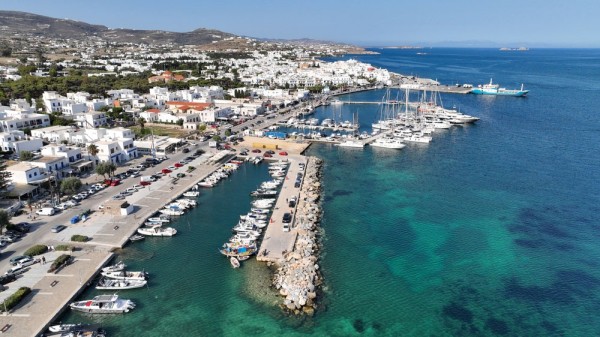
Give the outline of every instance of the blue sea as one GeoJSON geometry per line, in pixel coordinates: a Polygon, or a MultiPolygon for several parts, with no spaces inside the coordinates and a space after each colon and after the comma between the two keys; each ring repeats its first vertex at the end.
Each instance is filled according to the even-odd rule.
{"type": "MultiPolygon", "coordinates": [[[[487,49],[433,49],[419,50],[375,49],[382,54],[336,58],[331,60],[353,58],[403,74],[433,78],[445,84],[470,83],[475,85],[489,82],[490,78],[508,89],[524,86],[532,92],[526,98],[442,94],[444,105],[481,118],[478,123],[435,133],[430,145],[412,144],[399,151],[371,148],[359,150],[314,143],[307,153],[324,159],[324,209],[321,265],[325,282],[318,311],[314,317],[287,317],[276,305],[277,299],[269,285],[267,266],[249,260],[237,271],[216,250],[227,239],[239,215],[249,209],[249,192],[268,177],[266,166],[246,165],[214,189],[202,190],[198,207],[174,224],[182,233],[174,238],[150,238],[125,248],[121,255],[127,264],[150,272],[149,288],[120,293],[138,303],[137,309],[127,315],[92,317],[76,313],[64,314],[62,321],[99,323],[113,336],[575,336],[600,336],[600,117],[600,50],[550,49],[510,52],[487,49]]],[[[321,119],[338,114],[349,120],[357,113],[363,131],[378,117],[378,105],[346,105],[319,107],[314,116],[321,119]]],[[[352,101],[381,101],[385,90],[376,90],[340,97],[352,101]]],[[[97,294],[90,289],[81,298],[97,294]]]]}

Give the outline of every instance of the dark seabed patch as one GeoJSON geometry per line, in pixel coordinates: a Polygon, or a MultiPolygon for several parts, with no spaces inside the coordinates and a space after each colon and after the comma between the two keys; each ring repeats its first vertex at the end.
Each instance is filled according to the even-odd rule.
{"type": "Polygon", "coordinates": [[[452,302],[443,308],[443,313],[444,315],[453,319],[461,321],[465,323],[469,323],[470,324],[473,320],[473,313],[468,309],[456,303],[452,302]]]}
{"type": "Polygon", "coordinates": [[[363,333],[365,329],[365,324],[363,320],[358,318],[353,321],[353,326],[355,330],[359,333],[363,333]]]}
{"type": "Polygon", "coordinates": [[[351,195],[353,193],[352,191],[344,190],[335,190],[332,194],[334,197],[341,196],[351,195]]]}
{"type": "Polygon", "coordinates": [[[485,327],[489,330],[496,334],[501,335],[505,335],[509,333],[509,331],[508,324],[504,321],[494,318],[490,318],[486,320],[485,327]]]}

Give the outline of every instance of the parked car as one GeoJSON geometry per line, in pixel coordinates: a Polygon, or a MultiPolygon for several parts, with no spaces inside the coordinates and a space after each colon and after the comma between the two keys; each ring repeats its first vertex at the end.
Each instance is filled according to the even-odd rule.
{"type": "Polygon", "coordinates": [[[110,186],[116,186],[120,184],[122,182],[118,179],[113,179],[110,184],[110,186]]]}
{"type": "Polygon", "coordinates": [[[283,223],[290,223],[292,219],[292,215],[289,213],[284,213],[282,220],[283,223]]]}
{"type": "Polygon", "coordinates": [[[140,181],[140,184],[143,188],[143,186],[147,186],[151,184],[151,182],[149,181],[140,181]]]}
{"type": "Polygon", "coordinates": [[[166,174],[168,174],[172,172],[172,170],[168,168],[165,168],[161,170],[161,173],[166,174]]]}
{"type": "Polygon", "coordinates": [[[291,197],[293,198],[289,199],[288,203],[289,207],[295,207],[296,205],[296,197],[291,197]]]}
{"type": "Polygon", "coordinates": [[[12,274],[7,274],[0,276],[0,284],[3,285],[11,282],[16,280],[16,276],[12,274]]]}
{"type": "Polygon", "coordinates": [[[267,157],[268,158],[272,157],[272,154],[268,153],[264,153],[263,156],[263,157],[267,157]]]}
{"type": "Polygon", "coordinates": [[[28,260],[32,260],[33,259],[29,256],[22,255],[18,256],[17,256],[10,259],[10,263],[12,266],[16,266],[18,264],[22,261],[28,260]]]}
{"type": "Polygon", "coordinates": [[[189,153],[190,152],[189,148],[185,147],[187,148],[183,148],[182,151],[184,153],[189,153]]]}
{"type": "Polygon", "coordinates": [[[289,154],[285,151],[281,151],[280,153],[279,151],[279,155],[283,156],[287,156],[289,154]]]}
{"type": "Polygon", "coordinates": [[[176,168],[182,167],[183,165],[184,164],[177,162],[179,163],[175,163],[174,166],[176,168]]]}
{"type": "Polygon", "coordinates": [[[4,274],[7,275],[14,275],[14,276],[22,274],[28,270],[31,268],[29,268],[21,265],[17,265],[12,267],[4,274]]]}
{"type": "Polygon", "coordinates": [[[259,149],[253,149],[252,152],[255,153],[260,153],[263,152],[259,149]]]}
{"type": "Polygon", "coordinates": [[[290,230],[290,228],[289,223],[283,223],[283,231],[285,232],[289,232],[290,230]]]}
{"type": "Polygon", "coordinates": [[[56,233],[57,233],[65,229],[67,227],[64,225],[55,225],[55,226],[51,228],[51,232],[56,233]]]}

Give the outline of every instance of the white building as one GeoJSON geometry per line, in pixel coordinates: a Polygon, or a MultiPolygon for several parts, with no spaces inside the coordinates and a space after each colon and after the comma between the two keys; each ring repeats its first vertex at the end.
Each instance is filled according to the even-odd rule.
{"type": "Polygon", "coordinates": [[[43,145],[42,140],[37,138],[31,138],[25,135],[23,131],[16,130],[14,131],[0,133],[0,148],[3,151],[11,151],[16,154],[18,154],[22,151],[38,151],[43,145]]]}
{"type": "Polygon", "coordinates": [[[35,113],[33,108],[32,108],[23,100],[17,100],[9,107],[0,106],[0,132],[7,132],[16,130],[31,129],[50,126],[50,119],[48,115],[44,114],[35,113]]]}
{"type": "Polygon", "coordinates": [[[74,114],[74,118],[78,125],[79,126],[85,128],[97,128],[107,123],[106,113],[98,111],[83,113],[74,114]]]}
{"type": "Polygon", "coordinates": [[[10,175],[10,179],[13,184],[18,184],[20,185],[38,182],[46,177],[41,168],[33,165],[27,162],[20,162],[16,164],[8,167],[7,166],[6,170],[10,175]]]}

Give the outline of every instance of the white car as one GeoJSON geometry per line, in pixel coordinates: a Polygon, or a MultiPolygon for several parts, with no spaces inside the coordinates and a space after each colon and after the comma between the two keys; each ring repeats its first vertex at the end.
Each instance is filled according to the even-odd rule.
{"type": "Polygon", "coordinates": [[[55,206],[55,208],[59,210],[65,210],[69,208],[70,206],[66,203],[62,203],[55,206]]]}
{"type": "Polygon", "coordinates": [[[131,188],[128,188],[124,191],[131,194],[137,192],[137,189],[133,187],[129,187],[131,188]]]}
{"type": "Polygon", "coordinates": [[[145,186],[140,185],[136,184],[131,187],[132,188],[138,190],[139,190],[145,187],[145,186]]]}
{"type": "Polygon", "coordinates": [[[173,171],[177,169],[178,169],[178,168],[172,165],[167,168],[172,171],[173,171]]]}
{"type": "Polygon", "coordinates": [[[78,205],[78,202],[74,200],[69,200],[64,203],[64,204],[70,207],[74,207],[74,206],[78,205]]]}

